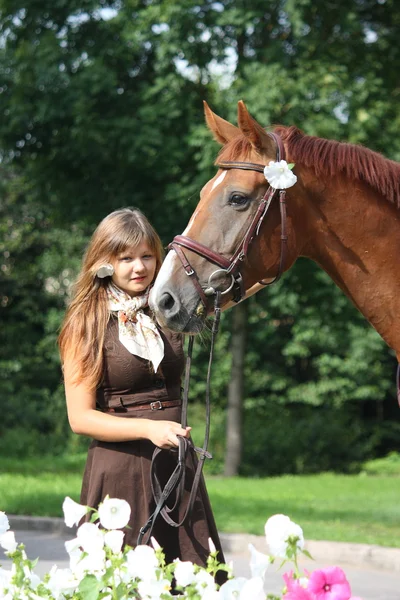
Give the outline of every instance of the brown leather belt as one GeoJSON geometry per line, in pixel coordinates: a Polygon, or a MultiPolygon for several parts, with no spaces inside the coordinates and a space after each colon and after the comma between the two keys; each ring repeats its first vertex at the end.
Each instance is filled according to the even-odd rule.
{"type": "Polygon", "coordinates": [[[154,401],[149,403],[135,404],[124,405],[122,397],[120,406],[106,409],[105,412],[112,413],[116,413],[136,411],[143,410],[149,410],[156,411],[171,407],[180,406],[182,403],[181,399],[164,401],[154,401]]]}

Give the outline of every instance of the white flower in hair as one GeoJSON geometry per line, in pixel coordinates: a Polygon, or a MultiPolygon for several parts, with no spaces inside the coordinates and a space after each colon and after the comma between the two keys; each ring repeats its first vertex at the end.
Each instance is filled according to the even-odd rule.
{"type": "Polygon", "coordinates": [[[297,176],[291,171],[294,166],[293,162],[289,164],[284,160],[278,161],[280,162],[270,161],[269,163],[264,169],[264,175],[267,180],[272,187],[276,189],[286,189],[293,186],[297,181],[297,176]]]}
{"type": "Polygon", "coordinates": [[[96,273],[97,277],[102,278],[102,279],[106,277],[111,276],[114,274],[114,268],[112,264],[108,263],[101,265],[98,269],[96,273]]]}

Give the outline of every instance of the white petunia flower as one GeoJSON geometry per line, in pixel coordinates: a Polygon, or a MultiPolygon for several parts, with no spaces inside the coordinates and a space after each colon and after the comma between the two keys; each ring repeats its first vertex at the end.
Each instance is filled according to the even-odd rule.
{"type": "Polygon", "coordinates": [[[8,518],[4,511],[0,511],[0,535],[4,534],[10,527],[8,518]]]}
{"type": "Polygon", "coordinates": [[[75,578],[75,577],[70,569],[61,569],[54,564],[49,573],[49,580],[45,585],[50,591],[55,600],[63,600],[64,596],[64,592],[69,594],[75,591],[79,584],[79,580],[75,578]]]}
{"type": "Polygon", "coordinates": [[[101,525],[108,530],[121,529],[127,525],[129,521],[131,510],[130,505],[124,500],[113,498],[109,498],[108,495],[100,505],[98,512],[101,525]]]}
{"type": "Polygon", "coordinates": [[[170,582],[166,579],[159,580],[155,580],[141,581],[138,584],[138,591],[142,600],[160,600],[162,594],[164,599],[166,597],[173,597],[168,593],[171,587],[170,582]]]}
{"type": "Polygon", "coordinates": [[[104,532],[99,529],[98,525],[91,523],[85,523],[78,528],[76,541],[83,550],[88,553],[97,552],[103,549],[104,543],[104,532]]]}
{"type": "Polygon", "coordinates": [[[156,556],[153,548],[145,545],[139,545],[133,550],[129,550],[126,557],[127,570],[132,579],[139,578],[145,581],[150,580],[157,580],[156,570],[159,566],[158,560],[156,556]]]}
{"type": "Polygon", "coordinates": [[[269,518],[265,525],[265,530],[266,540],[272,555],[276,557],[285,558],[287,557],[286,552],[290,541],[296,540],[296,547],[301,550],[304,548],[304,539],[303,532],[300,526],[290,520],[286,515],[278,514],[269,518]]]}
{"type": "Polygon", "coordinates": [[[265,573],[268,567],[271,562],[271,560],[269,556],[260,552],[251,544],[249,544],[248,547],[250,551],[251,555],[250,566],[252,577],[259,577],[264,578],[265,573]]]}
{"type": "Polygon", "coordinates": [[[5,590],[4,589],[8,587],[10,583],[12,575],[11,571],[5,570],[4,568],[0,567],[0,593],[1,593],[5,590]]]}
{"type": "Polygon", "coordinates": [[[196,589],[202,598],[205,592],[215,591],[216,587],[214,579],[208,572],[202,570],[195,574],[196,589]]]}
{"type": "Polygon", "coordinates": [[[69,527],[77,526],[83,517],[86,515],[89,510],[90,509],[86,506],[81,505],[74,501],[70,497],[66,497],[63,503],[62,507],[64,514],[64,518],[65,524],[69,527]]]}
{"type": "Polygon", "coordinates": [[[237,577],[239,578],[234,578],[225,582],[221,587],[219,591],[221,600],[236,600],[240,597],[240,593],[244,585],[247,581],[247,579],[243,577],[237,577]]]}
{"type": "Polygon", "coordinates": [[[15,539],[15,537],[14,532],[9,530],[4,533],[0,536],[0,544],[3,549],[7,552],[14,552],[17,548],[18,545],[15,539]]]}
{"type": "Polygon", "coordinates": [[[206,589],[202,596],[201,595],[202,600],[221,600],[221,596],[219,591],[216,590],[206,589]]]}
{"type": "Polygon", "coordinates": [[[113,554],[118,554],[121,550],[123,542],[124,535],[125,535],[123,531],[117,530],[106,531],[104,538],[105,545],[112,549],[113,554]]]}
{"type": "Polygon", "coordinates": [[[293,186],[297,181],[297,177],[291,170],[288,164],[285,160],[278,161],[280,162],[270,161],[269,163],[264,169],[264,175],[268,182],[273,188],[278,189],[286,189],[293,186]]]}
{"type": "Polygon", "coordinates": [[[102,549],[93,551],[79,559],[75,562],[71,557],[70,567],[74,575],[80,580],[82,580],[86,574],[93,574],[97,576],[102,576],[105,572],[105,566],[106,558],[105,551],[102,549]]]}
{"type": "Polygon", "coordinates": [[[32,571],[31,570],[29,566],[25,565],[23,567],[24,574],[26,579],[30,581],[30,586],[34,589],[36,589],[38,585],[39,585],[41,581],[39,576],[32,571]]]}
{"type": "Polygon", "coordinates": [[[195,581],[194,566],[192,562],[188,561],[181,561],[178,559],[175,560],[176,566],[174,572],[174,576],[178,585],[183,587],[183,588],[189,585],[195,581]]]}
{"type": "Polygon", "coordinates": [[[254,577],[246,581],[242,588],[239,596],[240,600],[265,600],[266,595],[264,589],[264,582],[262,578],[258,577],[254,577]]]}

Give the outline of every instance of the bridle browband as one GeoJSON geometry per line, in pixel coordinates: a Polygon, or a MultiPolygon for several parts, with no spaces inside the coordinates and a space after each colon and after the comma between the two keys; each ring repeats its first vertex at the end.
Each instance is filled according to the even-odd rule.
{"type": "MultiPolygon", "coordinates": [[[[242,239],[232,257],[228,259],[204,245],[184,235],[176,235],[168,247],[176,252],[186,273],[190,278],[198,293],[205,308],[209,308],[207,298],[215,294],[217,289],[213,284],[213,280],[217,274],[222,273],[231,277],[230,285],[220,295],[225,295],[233,289],[233,301],[238,302],[244,298],[246,292],[240,269],[240,265],[247,257],[250,246],[254,238],[258,234],[263,221],[270,207],[275,196],[279,194],[279,199],[281,223],[281,246],[279,268],[276,276],[270,281],[259,281],[260,284],[267,286],[278,281],[282,275],[286,261],[287,247],[286,220],[286,190],[278,190],[269,186],[258,206],[257,210],[242,239]],[[187,249],[204,258],[218,267],[209,277],[207,285],[203,287],[195,271],[188,260],[182,248],[187,249]]],[[[264,165],[250,162],[230,161],[221,161],[216,163],[219,168],[228,170],[233,169],[249,170],[264,173],[264,165]]],[[[279,161],[285,158],[285,151],[282,140],[276,133],[266,132],[276,142],[276,160],[279,161]]]]}

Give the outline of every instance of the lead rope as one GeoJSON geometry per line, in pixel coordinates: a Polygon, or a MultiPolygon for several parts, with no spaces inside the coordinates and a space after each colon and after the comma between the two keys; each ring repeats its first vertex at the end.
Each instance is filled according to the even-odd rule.
{"type": "MultiPolygon", "coordinates": [[[[173,527],[179,527],[183,524],[193,508],[204,465],[206,459],[211,459],[212,455],[208,451],[210,427],[211,404],[210,400],[211,372],[216,337],[219,330],[221,311],[221,292],[215,291],[214,316],[211,339],[206,385],[206,424],[203,444],[202,448],[195,447],[191,439],[178,436],[178,458],[176,467],[162,490],[156,471],[157,459],[163,451],[160,447],[154,450],[151,467],[151,485],[156,507],[146,523],[140,529],[137,541],[137,545],[150,543],[154,526],[157,518],[160,514],[166,522],[173,527]],[[181,520],[174,520],[170,515],[181,502],[184,490],[186,463],[186,458],[189,451],[198,454],[198,462],[187,506],[181,520]],[[172,507],[168,507],[166,503],[174,490],[178,490],[172,507]],[[144,537],[147,533],[147,541],[143,542],[144,537]]],[[[183,429],[187,426],[187,415],[191,366],[194,340],[194,336],[190,336],[189,340],[185,371],[185,377],[183,393],[181,423],[183,429]]]]}

